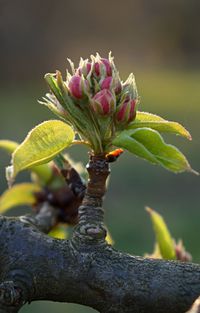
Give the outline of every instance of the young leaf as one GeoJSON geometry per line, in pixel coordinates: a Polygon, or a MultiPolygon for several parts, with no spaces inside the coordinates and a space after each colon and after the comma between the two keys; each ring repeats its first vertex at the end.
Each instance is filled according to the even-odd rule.
{"type": "Polygon", "coordinates": [[[149,213],[151,218],[154,230],[156,236],[156,240],[162,257],[165,259],[169,259],[173,260],[176,259],[175,249],[175,245],[172,237],[171,236],[166,224],[161,215],[159,214],[155,211],[148,207],[146,207],[147,212],[149,213]]]}
{"type": "Polygon", "coordinates": [[[44,75],[46,76],[44,77],[49,86],[51,90],[55,95],[58,100],[59,101],[60,101],[62,105],[63,103],[63,99],[60,92],[59,88],[57,84],[57,82],[55,76],[54,78],[55,74],[48,73],[44,75]]]}
{"type": "Polygon", "coordinates": [[[14,207],[21,205],[32,205],[35,203],[36,199],[34,195],[34,192],[36,192],[40,191],[40,187],[38,185],[31,183],[22,183],[20,184],[14,185],[13,187],[5,191],[0,198],[0,214],[4,213],[5,212],[11,208],[14,207]]]}
{"type": "MultiPolygon", "coordinates": [[[[50,167],[46,164],[41,164],[43,165],[36,166],[31,169],[32,172],[36,174],[40,180],[41,183],[43,184],[47,184],[50,180],[52,176],[52,171],[50,167]]],[[[7,140],[0,140],[0,148],[1,148],[7,152],[7,153],[12,154],[16,149],[19,145],[18,143],[13,141],[7,140]]]]}
{"type": "Polygon", "coordinates": [[[61,121],[55,120],[49,120],[51,121],[46,121],[40,124],[30,131],[25,139],[18,147],[14,152],[12,156],[12,166],[7,168],[7,173],[8,181],[12,181],[17,174],[19,172],[25,169],[48,162],[53,159],[56,155],[69,146],[72,142],[74,138],[74,133],[71,127],[65,123],[61,121]]]}
{"type": "Polygon", "coordinates": [[[161,165],[167,169],[174,172],[179,172],[188,171],[193,172],[197,174],[196,172],[192,170],[187,160],[183,154],[175,147],[171,145],[165,143],[161,135],[156,131],[152,129],[148,128],[137,128],[139,129],[124,131],[122,132],[114,139],[113,144],[118,147],[126,149],[136,155],[147,160],[152,163],[161,165]]]}
{"type": "Polygon", "coordinates": [[[106,240],[108,244],[113,245],[114,245],[114,241],[109,231],[107,229],[107,234],[105,240],[106,240]]]}
{"type": "Polygon", "coordinates": [[[16,142],[9,140],[0,140],[0,148],[4,150],[8,153],[10,154],[14,152],[15,149],[17,148],[19,144],[16,142]]]}
{"type": "Polygon", "coordinates": [[[192,139],[192,138],[189,132],[180,124],[179,123],[166,120],[159,116],[145,112],[139,112],[138,110],[136,117],[136,118],[133,122],[129,124],[127,129],[133,129],[145,127],[154,129],[160,132],[174,133],[174,134],[182,136],[190,140],[192,139]]]}
{"type": "Polygon", "coordinates": [[[63,112],[59,110],[55,105],[55,104],[49,101],[47,101],[49,100],[43,97],[43,101],[38,101],[38,103],[42,104],[49,108],[54,114],[61,118],[65,118],[65,114],[61,113],[63,112]]]}
{"type": "Polygon", "coordinates": [[[40,165],[34,166],[30,169],[32,174],[32,175],[36,174],[35,177],[37,180],[38,184],[47,186],[48,184],[51,180],[53,175],[53,171],[50,165],[51,164],[42,164],[40,165]]]}

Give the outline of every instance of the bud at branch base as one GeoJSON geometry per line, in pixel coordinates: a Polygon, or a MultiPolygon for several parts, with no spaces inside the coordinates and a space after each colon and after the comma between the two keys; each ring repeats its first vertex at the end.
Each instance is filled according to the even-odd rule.
{"type": "Polygon", "coordinates": [[[116,105],[116,101],[115,97],[111,91],[107,89],[104,89],[100,91],[93,97],[91,104],[95,112],[99,114],[104,116],[108,116],[114,113],[116,105]]]}

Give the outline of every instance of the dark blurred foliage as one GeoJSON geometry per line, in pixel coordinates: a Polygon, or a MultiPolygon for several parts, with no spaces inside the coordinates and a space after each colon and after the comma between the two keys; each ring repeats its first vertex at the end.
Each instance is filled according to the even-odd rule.
{"type": "Polygon", "coordinates": [[[0,40],[1,44],[0,55],[1,80],[15,80],[40,79],[42,73],[54,70],[63,66],[67,56],[76,59],[81,55],[86,56],[92,52],[106,52],[110,49],[121,58],[126,59],[127,64],[131,61],[140,66],[175,66],[196,67],[200,65],[200,24],[199,20],[200,4],[199,0],[169,0],[165,1],[153,0],[98,1],[94,0],[77,1],[63,0],[56,1],[48,0],[18,0],[12,1],[0,0],[0,40]]]}

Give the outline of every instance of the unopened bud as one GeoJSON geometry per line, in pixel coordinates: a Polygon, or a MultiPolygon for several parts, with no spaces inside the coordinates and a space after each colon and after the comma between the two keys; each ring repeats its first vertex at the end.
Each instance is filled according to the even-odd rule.
{"type": "Polygon", "coordinates": [[[122,94],[129,94],[129,96],[133,99],[138,99],[138,93],[136,84],[134,75],[133,74],[132,72],[127,79],[123,84],[122,94]]]}
{"type": "Polygon", "coordinates": [[[113,85],[113,79],[110,75],[109,77],[107,77],[104,79],[103,80],[100,84],[100,86],[102,90],[105,89],[111,89],[113,85]]]}
{"type": "Polygon", "coordinates": [[[82,99],[86,93],[88,89],[88,82],[81,77],[82,76],[75,75],[73,76],[72,76],[70,80],[68,85],[69,89],[70,92],[73,97],[78,99],[82,99]]]}
{"type": "Polygon", "coordinates": [[[192,261],[192,257],[190,253],[186,251],[181,240],[180,239],[178,243],[175,243],[175,251],[177,260],[179,260],[185,262],[190,262],[192,261]]]}
{"type": "Polygon", "coordinates": [[[105,76],[111,76],[112,74],[112,68],[110,63],[108,59],[102,58],[100,58],[99,61],[94,64],[94,71],[97,77],[99,77],[101,75],[105,73],[105,76]]]}
{"type": "Polygon", "coordinates": [[[116,114],[116,122],[122,124],[130,123],[135,117],[136,115],[136,109],[135,111],[136,104],[136,100],[132,99],[131,99],[128,97],[118,106],[116,114]]]}
{"type": "Polygon", "coordinates": [[[87,76],[89,73],[91,69],[91,63],[86,60],[82,62],[82,65],[81,63],[78,69],[77,68],[77,73],[79,76],[83,75],[84,77],[88,77],[87,76]]]}
{"type": "Polygon", "coordinates": [[[104,89],[100,91],[93,97],[92,102],[92,106],[95,112],[101,115],[106,116],[110,115],[115,111],[116,101],[115,97],[110,90],[106,89],[104,89]]]}
{"type": "Polygon", "coordinates": [[[101,81],[100,85],[101,89],[107,89],[111,90],[113,89],[116,95],[120,93],[121,91],[121,82],[119,80],[115,80],[113,77],[109,76],[105,78],[101,81]]]}
{"type": "Polygon", "coordinates": [[[136,115],[136,106],[137,100],[133,99],[130,101],[130,109],[128,123],[129,123],[135,119],[136,115]]]}

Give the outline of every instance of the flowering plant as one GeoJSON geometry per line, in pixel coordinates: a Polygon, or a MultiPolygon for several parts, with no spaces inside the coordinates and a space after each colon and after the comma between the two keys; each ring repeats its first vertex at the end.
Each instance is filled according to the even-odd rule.
{"type": "MultiPolygon", "coordinates": [[[[87,187],[80,174],[74,168],[62,152],[66,148],[75,144],[85,144],[89,149],[91,157],[89,174],[91,177],[93,162],[99,165],[103,176],[103,167],[97,162],[102,161],[106,174],[102,183],[98,170],[94,176],[93,182],[95,186],[91,191],[102,189],[102,196],[104,192],[104,184],[109,173],[108,163],[116,160],[125,150],[154,164],[160,165],[169,170],[176,172],[188,171],[193,172],[185,156],[175,147],[166,143],[160,133],[173,133],[191,139],[189,132],[179,123],[168,121],[156,115],[138,111],[139,98],[134,76],[132,72],[125,82],[122,81],[110,52],[107,59],[97,54],[86,60],[80,59],[79,65],[76,69],[73,63],[70,59],[71,75],[68,71],[64,80],[59,70],[54,74],[47,73],[44,77],[50,89],[41,102],[63,120],[52,120],[43,122],[31,130],[23,142],[19,146],[16,142],[0,141],[0,147],[12,152],[12,165],[7,168],[7,176],[9,184],[13,182],[17,174],[22,170],[29,169],[34,172],[33,183],[16,185],[1,196],[0,209],[1,213],[13,206],[21,204],[29,204],[35,206],[47,202],[60,210],[59,221],[73,224],[77,224],[78,210],[86,193],[86,203],[90,187],[90,178],[87,187]],[[102,187],[96,186],[98,179],[102,187]],[[64,194],[68,197],[59,197],[64,194]],[[52,159],[54,163],[49,163],[52,159]]],[[[159,246],[159,254],[171,258],[175,257],[174,243],[167,231],[161,218],[150,211],[159,237],[164,238],[159,246]],[[160,237],[160,233],[165,234],[160,237]]],[[[185,255],[182,250],[178,245],[178,251],[185,255]]],[[[156,256],[158,251],[156,247],[156,256]]]]}
{"type": "Polygon", "coordinates": [[[189,132],[179,123],[168,121],[156,115],[145,112],[136,111],[139,102],[139,98],[134,76],[132,72],[124,83],[120,78],[119,73],[114,63],[113,58],[110,53],[108,59],[102,57],[98,54],[95,56],[92,55],[90,60],[81,58],[78,68],[75,68],[73,62],[69,60],[72,73],[67,72],[65,81],[59,71],[54,74],[49,73],[45,75],[45,79],[51,91],[39,102],[46,106],[64,121],[62,122],[57,120],[47,121],[37,126],[30,132],[25,140],[14,152],[12,156],[12,166],[7,168],[7,178],[11,182],[17,174],[20,171],[33,166],[48,162],[53,159],[66,148],[74,144],[86,144],[93,155],[108,155],[115,147],[128,150],[130,152],[154,164],[160,165],[174,172],[193,171],[184,155],[175,147],[165,143],[161,134],[162,132],[173,133],[191,139],[189,132]]]}
{"type": "Polygon", "coordinates": [[[134,77],[132,73],[125,82],[121,81],[119,74],[114,63],[113,58],[110,52],[109,59],[101,58],[99,54],[92,56],[90,61],[81,59],[77,70],[71,60],[69,60],[71,66],[72,74],[67,71],[66,80],[64,81],[60,72],[58,71],[54,74],[46,74],[45,78],[50,88],[52,93],[46,95],[43,103],[49,107],[54,112],[70,124],[79,136],[81,141],[89,144],[95,154],[108,152],[112,145],[112,141],[115,137],[118,131],[126,128],[134,119],[136,115],[136,105],[138,102],[138,94],[134,77]]]}

